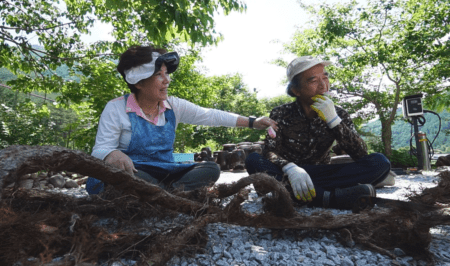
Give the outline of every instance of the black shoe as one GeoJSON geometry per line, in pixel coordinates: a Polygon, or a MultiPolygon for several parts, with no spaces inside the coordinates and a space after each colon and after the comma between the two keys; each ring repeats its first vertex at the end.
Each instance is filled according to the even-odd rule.
{"type": "Polygon", "coordinates": [[[361,184],[347,188],[339,189],[340,188],[335,189],[335,200],[331,203],[332,207],[340,209],[352,210],[355,204],[362,197],[376,197],[376,193],[375,189],[372,185],[368,184],[361,184]]]}

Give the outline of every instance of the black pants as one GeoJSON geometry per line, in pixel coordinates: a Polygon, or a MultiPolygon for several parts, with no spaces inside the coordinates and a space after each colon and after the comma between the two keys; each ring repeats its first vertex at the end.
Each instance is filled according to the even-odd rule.
{"type": "Polygon", "coordinates": [[[172,174],[166,174],[162,175],[156,172],[152,173],[147,173],[140,170],[134,175],[145,180],[150,183],[157,184],[163,188],[166,189],[171,187],[175,188],[179,188],[183,187],[185,191],[186,190],[193,190],[197,188],[208,185],[217,181],[220,175],[220,169],[216,163],[212,162],[200,162],[202,163],[197,163],[193,166],[181,172],[176,173],[172,174]]]}
{"type": "MultiPolygon", "coordinates": [[[[384,180],[389,173],[391,165],[389,160],[382,153],[373,153],[351,163],[320,165],[298,165],[302,168],[309,174],[316,190],[316,198],[314,201],[321,201],[325,191],[333,192],[337,188],[345,188],[361,184],[370,184],[375,185],[384,180]]],[[[266,159],[257,153],[251,153],[246,160],[246,168],[249,174],[264,172],[275,177],[279,182],[283,180],[283,173],[281,168],[266,159]]]]}

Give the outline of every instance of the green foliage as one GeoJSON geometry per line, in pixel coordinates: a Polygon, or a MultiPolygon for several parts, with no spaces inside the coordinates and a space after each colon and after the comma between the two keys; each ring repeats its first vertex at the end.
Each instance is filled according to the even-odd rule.
{"type": "MultiPolygon", "coordinates": [[[[103,62],[97,59],[91,59],[97,62],[93,64],[81,64],[74,67],[74,71],[63,73],[67,76],[76,77],[78,81],[65,81],[64,86],[65,94],[56,93],[48,94],[36,92],[44,97],[57,100],[57,107],[73,108],[66,110],[49,105],[50,114],[44,125],[42,120],[35,121],[34,127],[41,126],[44,130],[37,135],[51,132],[52,138],[41,137],[40,141],[31,142],[41,145],[59,145],[82,150],[90,152],[94,144],[99,116],[107,102],[114,98],[129,92],[122,79],[116,72],[114,62],[110,61],[103,62]]],[[[172,74],[169,94],[185,99],[207,108],[213,108],[236,113],[246,116],[252,115],[259,116],[267,115],[272,107],[267,105],[271,100],[258,100],[255,93],[250,93],[243,83],[240,75],[213,77],[205,77],[195,65],[201,58],[196,50],[189,50],[181,58],[181,62],[177,71],[172,74]]],[[[220,150],[223,143],[236,143],[244,141],[256,141],[262,139],[265,135],[265,131],[243,128],[233,128],[197,126],[180,124],[177,130],[177,135],[174,148],[176,152],[190,152],[197,151],[206,146],[220,150]]],[[[25,101],[25,97],[22,93],[5,90],[10,93],[2,98],[7,106],[15,106],[17,101],[25,101]]],[[[4,134],[4,145],[25,144],[24,140],[19,138],[7,138],[4,134]]],[[[27,123],[18,121],[25,116],[19,116],[8,120],[11,124],[17,122],[17,130],[26,131],[19,129],[27,123]]],[[[37,109],[43,103],[41,98],[31,97],[36,103],[37,109]]],[[[275,99],[274,105],[282,104],[275,99]]],[[[13,112],[20,113],[20,108],[13,112]]],[[[290,103],[293,98],[287,97],[290,103]]]]}
{"type": "MultiPolygon", "coordinates": [[[[60,125],[58,130],[68,131],[65,141],[42,138],[40,142],[34,140],[30,143],[66,145],[88,150],[92,147],[99,117],[107,101],[128,90],[115,69],[117,60],[120,54],[133,44],[153,44],[159,47],[169,47],[171,43],[183,42],[193,46],[197,45],[216,44],[221,40],[221,35],[215,32],[213,14],[219,10],[227,14],[233,11],[243,12],[246,8],[245,4],[238,0],[204,1],[167,0],[163,1],[132,0],[128,1],[107,0],[101,1],[75,0],[0,0],[0,15],[2,22],[0,29],[0,82],[5,82],[15,91],[25,93],[35,92],[57,96],[57,107],[70,108],[77,113],[79,119],[60,125]],[[98,41],[92,44],[86,44],[81,41],[82,34],[89,34],[95,23],[104,23],[113,26],[112,34],[114,41],[98,41]]],[[[19,114],[20,110],[8,109],[10,105],[5,104],[2,114],[5,118],[4,123],[15,121],[21,126],[28,125],[38,126],[42,123],[33,124],[38,117],[33,114],[19,114]],[[9,110],[14,110],[18,115],[13,119],[9,110]],[[18,121],[26,117],[29,121],[18,121]]],[[[6,140],[8,144],[18,144],[24,142],[19,138],[6,140]]],[[[187,71],[183,77],[189,84],[187,71]]],[[[50,132],[50,126],[41,125],[50,132]]],[[[196,102],[202,104],[203,100],[196,102]]]]}
{"type": "MultiPolygon", "coordinates": [[[[12,145],[55,145],[88,151],[91,146],[84,145],[77,140],[82,137],[82,132],[88,129],[87,123],[71,110],[57,108],[50,102],[40,98],[30,97],[18,92],[14,92],[7,88],[0,88],[0,149],[12,145]]],[[[91,136],[90,142],[94,141],[91,136]]]]}
{"type": "Polygon", "coordinates": [[[402,147],[404,148],[395,149],[392,151],[392,155],[390,159],[391,163],[391,166],[395,168],[402,168],[406,169],[408,167],[416,167],[418,166],[418,162],[417,157],[410,155],[410,149],[407,147],[402,147]]]}
{"type": "Polygon", "coordinates": [[[382,125],[382,137],[387,156],[391,156],[391,126],[394,122],[396,111],[400,101],[404,96],[419,93],[427,94],[426,103],[433,108],[437,106],[449,106],[450,97],[441,97],[450,94],[449,76],[450,40],[450,2],[446,0],[410,0],[388,1],[369,0],[366,4],[360,5],[353,1],[348,3],[302,6],[315,17],[310,23],[295,34],[293,41],[285,46],[287,50],[299,56],[312,55],[331,60],[337,64],[328,68],[331,74],[332,88],[337,89],[341,97],[340,104],[350,112],[364,120],[368,120],[378,115],[382,125]]]}
{"type": "MultiPolygon", "coordinates": [[[[417,167],[418,163],[417,157],[410,155],[410,147],[399,147],[401,148],[396,148],[392,150],[392,154],[390,160],[392,168],[398,168],[417,167]]],[[[381,153],[385,154],[384,146],[379,137],[366,137],[365,139],[368,149],[369,154],[372,153],[381,153]]]]}
{"type": "MultiPolygon", "coordinates": [[[[256,98],[256,93],[250,93],[247,87],[243,84],[241,75],[231,75],[207,77],[205,76],[199,70],[195,68],[195,63],[201,59],[196,51],[189,51],[189,53],[181,58],[181,62],[177,71],[172,74],[172,82],[169,87],[171,95],[182,98],[207,108],[212,108],[235,113],[245,116],[253,115],[258,117],[268,114],[265,104],[256,98]]],[[[258,141],[265,135],[265,131],[243,128],[208,127],[180,124],[177,129],[177,135],[175,143],[175,148],[178,152],[182,152],[207,146],[207,140],[213,140],[217,143],[223,144],[228,143],[236,143],[246,141],[258,141]]]]}
{"type": "Polygon", "coordinates": [[[0,129],[0,148],[4,148],[10,144],[15,143],[27,145],[36,145],[43,142],[48,142],[52,136],[47,127],[43,125],[42,121],[47,119],[49,114],[45,109],[37,108],[36,104],[35,104],[29,100],[16,104],[16,108],[21,112],[14,110],[4,104],[0,104],[0,118],[1,122],[0,129]]]}
{"type": "Polygon", "coordinates": [[[222,143],[219,143],[213,139],[209,139],[203,144],[199,144],[198,146],[192,147],[184,147],[184,150],[179,150],[176,146],[174,150],[174,152],[179,153],[177,152],[186,153],[196,153],[200,152],[202,148],[208,147],[212,150],[210,151],[219,151],[223,149],[222,143]]]}
{"type": "Polygon", "coordinates": [[[296,99],[293,97],[291,97],[287,95],[283,95],[279,96],[271,98],[264,98],[261,100],[264,104],[266,106],[266,110],[269,112],[274,108],[281,105],[293,102],[296,99]]]}
{"type": "Polygon", "coordinates": [[[15,75],[11,73],[12,72],[5,68],[0,68],[0,83],[6,84],[6,82],[10,80],[15,79],[15,75]]]}

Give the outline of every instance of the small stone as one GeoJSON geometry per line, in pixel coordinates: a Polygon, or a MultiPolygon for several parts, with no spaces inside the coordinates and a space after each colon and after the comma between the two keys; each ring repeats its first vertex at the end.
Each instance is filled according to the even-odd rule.
{"type": "Polygon", "coordinates": [[[330,257],[327,258],[329,259],[335,263],[337,265],[341,265],[341,260],[339,256],[337,254],[336,256],[330,257]]]}
{"type": "Polygon", "coordinates": [[[221,246],[214,246],[213,249],[213,253],[216,254],[218,253],[222,253],[223,249],[221,246]]]}
{"type": "Polygon", "coordinates": [[[239,239],[234,239],[231,244],[232,247],[234,248],[238,248],[242,246],[243,245],[242,241],[238,240],[239,239]]]}
{"type": "Polygon", "coordinates": [[[220,259],[222,260],[216,261],[216,265],[221,266],[228,266],[229,265],[227,261],[224,259],[220,259]]]}
{"type": "Polygon", "coordinates": [[[346,257],[342,259],[341,262],[341,266],[354,266],[354,263],[348,258],[346,257]]]}
{"type": "Polygon", "coordinates": [[[38,174],[38,178],[41,179],[46,179],[48,176],[46,172],[42,172],[38,174]]]}
{"type": "Polygon", "coordinates": [[[344,248],[337,248],[336,252],[341,256],[344,257],[349,256],[349,254],[350,254],[348,250],[344,248]]]}
{"type": "Polygon", "coordinates": [[[317,261],[318,265],[324,265],[331,266],[335,266],[336,264],[332,261],[323,257],[319,257],[317,261]]]}
{"type": "Polygon", "coordinates": [[[29,180],[33,180],[33,188],[36,189],[41,189],[41,188],[39,180],[35,179],[31,179],[29,180]]]}
{"type": "Polygon", "coordinates": [[[356,265],[366,265],[367,264],[367,260],[365,259],[361,259],[356,261],[356,265]]]}
{"type": "Polygon", "coordinates": [[[311,250],[316,252],[320,251],[323,247],[317,243],[312,243],[310,246],[310,248],[311,250]]]}
{"type": "Polygon", "coordinates": [[[222,257],[222,254],[218,253],[213,256],[213,260],[216,261],[222,257]]]}
{"type": "Polygon", "coordinates": [[[400,262],[394,259],[394,260],[391,261],[392,265],[399,266],[401,266],[400,262]]]}
{"type": "Polygon", "coordinates": [[[33,179],[27,179],[23,180],[20,180],[19,183],[19,187],[22,188],[27,189],[31,189],[33,187],[34,181],[33,179]]]}
{"type": "Polygon", "coordinates": [[[380,254],[376,254],[377,259],[379,260],[383,260],[387,258],[387,257],[380,254]]]}
{"type": "Polygon", "coordinates": [[[229,253],[231,252],[229,252],[225,250],[224,250],[223,254],[225,258],[230,259],[232,259],[233,258],[231,254],[229,253]]]}
{"type": "Polygon", "coordinates": [[[235,249],[231,248],[229,252],[233,257],[234,259],[238,260],[242,260],[242,257],[239,251],[235,249]]]}
{"type": "Polygon", "coordinates": [[[287,261],[280,261],[278,265],[283,266],[288,266],[289,265],[287,261]]]}
{"type": "Polygon", "coordinates": [[[238,249],[241,254],[245,253],[246,251],[246,247],[243,245],[238,248],[240,249],[238,249]]]}
{"type": "Polygon", "coordinates": [[[405,252],[403,250],[399,248],[395,248],[394,250],[394,254],[397,256],[404,256],[405,254],[405,252]]]}
{"type": "Polygon", "coordinates": [[[49,178],[49,183],[53,185],[54,187],[59,188],[63,188],[65,183],[64,177],[58,174],[56,174],[49,178]]]}
{"type": "Polygon", "coordinates": [[[28,179],[32,178],[30,174],[26,174],[24,175],[20,178],[21,180],[28,179]]]}
{"type": "Polygon", "coordinates": [[[312,259],[312,260],[316,260],[318,257],[318,255],[314,252],[307,252],[305,256],[312,259]]]}
{"type": "Polygon", "coordinates": [[[211,264],[212,263],[208,260],[204,259],[205,260],[201,259],[203,260],[198,260],[200,264],[200,265],[205,266],[210,266],[211,264]]]}
{"type": "Polygon", "coordinates": [[[181,261],[179,257],[178,256],[174,256],[171,260],[171,264],[172,263],[176,265],[179,265],[181,261]]]}
{"type": "Polygon", "coordinates": [[[256,254],[254,259],[256,259],[254,260],[262,264],[263,263],[264,263],[267,258],[266,254],[258,253],[259,254],[256,254]]]}
{"type": "Polygon", "coordinates": [[[401,265],[408,266],[416,266],[417,264],[412,257],[405,257],[400,260],[401,265]]]}
{"type": "MultiPolygon", "coordinates": [[[[246,252],[242,254],[242,260],[244,261],[249,260],[251,256],[250,257],[250,253],[246,252]]],[[[246,265],[248,265],[247,263],[246,265]]]]}
{"type": "Polygon", "coordinates": [[[325,246],[326,251],[327,255],[328,258],[333,257],[339,256],[338,255],[335,247],[330,245],[331,246],[325,246]]]}
{"type": "Polygon", "coordinates": [[[76,181],[70,179],[66,179],[66,181],[64,185],[65,188],[77,188],[79,187],[76,181]]]}

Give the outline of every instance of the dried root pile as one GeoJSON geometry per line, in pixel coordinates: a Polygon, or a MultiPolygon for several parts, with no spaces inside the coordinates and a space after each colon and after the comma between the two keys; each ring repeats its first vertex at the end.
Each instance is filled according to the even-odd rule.
{"type": "Polygon", "coordinates": [[[362,244],[368,248],[390,256],[395,257],[389,250],[399,246],[410,256],[433,261],[428,249],[431,238],[429,231],[431,227],[450,224],[450,216],[443,212],[450,202],[450,172],[441,173],[439,186],[424,190],[422,194],[410,196],[412,201],[441,206],[441,210],[432,212],[408,211],[400,209],[381,209],[366,211],[360,213],[335,216],[322,212],[309,216],[296,213],[290,195],[284,186],[266,174],[257,174],[246,177],[232,184],[224,184],[188,192],[182,191],[168,192],[106,164],[102,161],[81,152],[53,146],[32,147],[28,146],[12,146],[0,151],[0,240],[0,265],[11,265],[19,261],[24,265],[93,265],[100,260],[112,261],[118,258],[132,258],[139,261],[139,265],[163,265],[176,254],[194,254],[201,251],[208,239],[203,229],[207,224],[220,222],[237,225],[276,229],[321,230],[337,231],[344,243],[353,242],[362,244]],[[20,183],[21,176],[43,170],[48,171],[70,171],[97,178],[110,184],[101,196],[90,199],[78,199],[60,194],[53,194],[43,190],[6,188],[11,183],[20,183]],[[249,184],[253,184],[262,194],[273,192],[264,198],[265,212],[259,215],[243,212],[240,204],[247,199],[249,184]],[[227,207],[221,207],[220,200],[233,196],[227,207]],[[51,261],[55,256],[64,257],[61,262],[51,261]]]}

